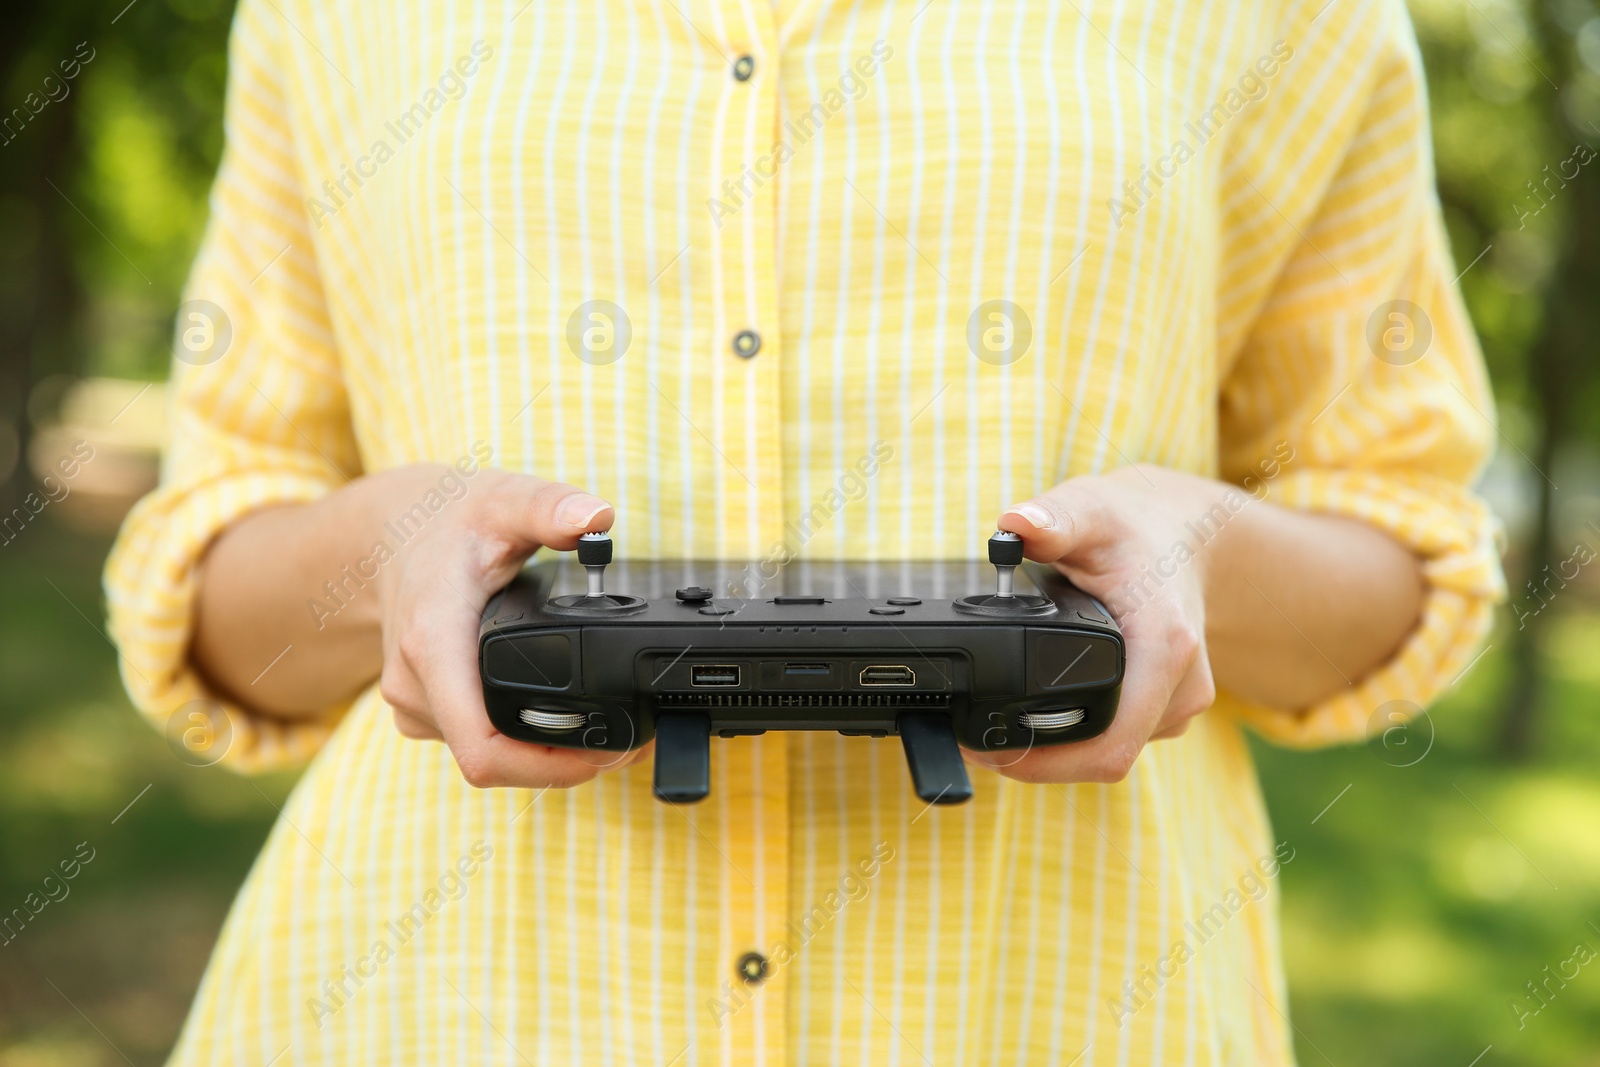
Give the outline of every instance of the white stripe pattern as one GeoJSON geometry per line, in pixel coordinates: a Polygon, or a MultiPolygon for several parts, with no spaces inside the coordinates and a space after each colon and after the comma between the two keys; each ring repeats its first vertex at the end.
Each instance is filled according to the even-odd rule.
{"type": "Polygon", "coordinates": [[[927,809],[913,799],[896,740],[777,734],[716,742],[714,798],[690,810],[656,804],[647,762],[566,792],[474,792],[441,748],[401,740],[375,691],[310,722],[281,723],[232,705],[232,764],[247,771],[315,756],[232,911],[173,1063],[324,1063],[685,1064],[1290,1064],[1273,876],[1281,856],[1263,809],[1240,723],[1292,745],[1355,739],[1386,700],[1424,702],[1472,659],[1500,587],[1490,517],[1469,488],[1495,437],[1481,360],[1458,298],[1434,194],[1420,59],[1399,0],[1172,0],[1156,5],[965,0],[458,0],[435,6],[242,0],[232,42],[226,150],[189,293],[227,311],[234,347],[206,367],[175,362],[173,428],[161,485],[131,516],[106,571],[111,624],[135,701],[157,721],[207,690],[187,662],[198,556],[216,532],[254,508],[315,499],[363,472],[490,449],[492,464],[583,484],[618,504],[618,552],[632,558],[931,558],[974,555],[1000,508],[1067,477],[1139,461],[1258,483],[1273,500],[1378,524],[1422,555],[1430,585],[1422,624],[1393,662],[1322,706],[1296,711],[1248,706],[1226,695],[1181,739],[1158,743],[1120,785],[1037,787],[978,772],[970,805],[927,809]],[[1405,367],[1374,358],[1367,332],[1375,309],[1410,300],[1431,323],[1432,348],[1405,367]],[[593,299],[621,306],[632,342],[611,362],[572,349],[568,320],[593,299]],[[968,342],[976,310],[991,299],[1020,306],[1032,339],[1009,360],[968,342]],[[734,961],[752,949],[770,957],[767,981],[745,986],[734,961]],[[741,330],[761,337],[753,358],[733,350],[741,330]]]}

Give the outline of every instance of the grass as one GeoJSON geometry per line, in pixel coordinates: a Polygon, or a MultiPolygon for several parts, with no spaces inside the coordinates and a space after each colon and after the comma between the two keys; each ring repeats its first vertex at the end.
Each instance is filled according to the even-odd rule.
{"type": "Polygon", "coordinates": [[[133,714],[117,679],[115,654],[104,634],[98,572],[109,541],[49,525],[48,512],[0,550],[0,736],[0,916],[55,895],[11,940],[0,945],[0,1067],[63,1067],[160,1062],[176,1036],[229,902],[259,849],[293,778],[280,775],[251,782],[218,769],[192,767],[175,757],[161,736],[133,714]],[[70,881],[59,880],[61,861],[93,854],[70,881]]]}
{"type": "Polygon", "coordinates": [[[1400,743],[1299,753],[1255,745],[1277,834],[1298,846],[1297,860],[1283,871],[1285,944],[1301,1064],[1426,1064],[1483,1066],[1600,1064],[1600,955],[1586,967],[1567,962],[1577,946],[1600,953],[1600,857],[1600,783],[1594,772],[1600,750],[1600,719],[1593,714],[1600,688],[1600,616],[1579,614],[1560,619],[1550,661],[1550,707],[1536,760],[1512,766],[1495,755],[1493,738],[1504,671],[1495,647],[1400,743]],[[1544,982],[1546,965],[1577,975],[1563,985],[1551,979],[1543,1007],[1524,984],[1544,982]]]}
{"type": "MultiPolygon", "coordinates": [[[[1576,614],[1561,619],[1551,660],[1551,708],[1537,760],[1512,767],[1495,757],[1491,742],[1503,670],[1495,646],[1431,715],[1432,747],[1426,726],[1406,732],[1405,743],[1297,753],[1256,746],[1278,836],[1297,847],[1296,860],[1283,870],[1285,938],[1301,1064],[1353,1065],[1501,1065],[1600,1064],[1600,956],[1583,968],[1539,1012],[1519,1019],[1509,1005],[1518,996],[1531,1012],[1524,984],[1568,960],[1577,944],[1600,948],[1600,801],[1600,715],[1600,616],[1576,614]]],[[[158,1063],[174,1039],[232,894],[245,875],[293,779],[285,775],[252,781],[182,762],[128,707],[102,627],[98,578],[107,540],[51,526],[47,514],[0,553],[0,889],[0,915],[20,905],[82,842],[95,851],[60,901],[49,904],[0,951],[0,1067],[65,1067],[158,1063]]]]}

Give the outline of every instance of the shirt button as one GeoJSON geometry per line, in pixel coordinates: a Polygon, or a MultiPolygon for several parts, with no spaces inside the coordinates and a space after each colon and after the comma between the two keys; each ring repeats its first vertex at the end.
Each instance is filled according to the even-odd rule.
{"type": "Polygon", "coordinates": [[[766,979],[769,973],[769,961],[765,956],[758,952],[751,951],[741,956],[737,962],[736,969],[740,978],[748,984],[758,984],[766,979]]]}
{"type": "Polygon", "coordinates": [[[732,69],[735,78],[741,82],[747,81],[752,77],[755,65],[753,57],[749,55],[742,55],[735,62],[732,69]]]}
{"type": "Polygon", "coordinates": [[[733,339],[732,347],[735,354],[743,358],[751,358],[759,352],[761,345],[761,336],[756,332],[748,329],[739,332],[733,339]]]}

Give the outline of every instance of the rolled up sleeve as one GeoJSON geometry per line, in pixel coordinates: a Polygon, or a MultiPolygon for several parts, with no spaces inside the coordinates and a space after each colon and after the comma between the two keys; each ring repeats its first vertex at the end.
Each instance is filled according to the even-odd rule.
{"type": "Polygon", "coordinates": [[[160,728],[194,700],[206,700],[226,712],[229,739],[223,761],[243,771],[265,770],[302,761],[315,751],[345,709],[333,706],[311,719],[288,721],[257,714],[211,690],[190,661],[200,562],[211,541],[234,520],[267,507],[312,501],[348,481],[360,468],[334,336],[323,295],[280,79],[272,14],[247,0],[237,15],[230,43],[224,155],[211,196],[208,226],[179,311],[171,374],[167,434],[160,483],[127,517],[106,566],[104,578],[111,636],[119,648],[122,677],[136,706],[160,728]]]}
{"type": "Polygon", "coordinates": [[[1263,163],[1227,219],[1229,266],[1222,302],[1260,307],[1220,383],[1219,454],[1221,474],[1285,506],[1361,520],[1389,534],[1419,557],[1426,583],[1420,622],[1388,663],[1317,706],[1290,710],[1252,705],[1225,694],[1220,703],[1276,742],[1306,746],[1358,739],[1393,713],[1420,710],[1451,684],[1478,655],[1504,591],[1499,564],[1499,526],[1472,488],[1492,451],[1497,431],[1482,357],[1460,298],[1434,186],[1422,68],[1410,25],[1399,3],[1382,9],[1385,43],[1371,63],[1344,68],[1348,106],[1322,118],[1346,126],[1341,156],[1326,167],[1326,188],[1313,215],[1297,220],[1273,215],[1274,181],[1317,181],[1317,162],[1295,157],[1296,100],[1276,101],[1259,144],[1278,161],[1239,160],[1241,170],[1263,163]],[[1274,242],[1284,249],[1277,269],[1262,283],[1262,263],[1273,263],[1274,242]]]}

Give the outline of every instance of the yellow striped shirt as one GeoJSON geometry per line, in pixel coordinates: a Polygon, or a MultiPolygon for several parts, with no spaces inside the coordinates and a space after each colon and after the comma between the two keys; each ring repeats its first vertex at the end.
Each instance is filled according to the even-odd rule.
{"type": "Polygon", "coordinates": [[[174,1063],[992,1064],[1285,1063],[1293,1059],[1275,913],[1278,870],[1295,852],[1270,832],[1240,723],[1294,745],[1356,738],[1398,702],[1424,703],[1471,661],[1500,587],[1491,519],[1469,488],[1496,435],[1481,360],[1456,291],[1433,186],[1421,61],[1399,0],[1023,3],[958,0],[587,0],[411,5],[242,0],[232,38],[225,153],[181,322],[163,483],[130,517],[107,569],[109,609],[131,693],[158,724],[207,692],[186,661],[198,554],[222,526],[256,508],[323,495],[362,471],[466,456],[575,483],[615,501],[622,558],[929,558],[977,556],[999,510],[1068,476],[1143,461],[1229,479],[1284,504],[1364,518],[1426,558],[1425,619],[1393,661],[1321,707],[1249,707],[1226,695],[1181,739],[1151,744],[1121,785],[1038,786],[977,773],[970,805],[928,810],[913,798],[897,741],[798,733],[716,741],[712,799],[689,809],[652,800],[647,764],[569,791],[470,790],[442,746],[402,740],[375,690],[313,722],[282,723],[230,706],[230,763],[246,771],[315,756],[233,908],[174,1057],[174,1063]],[[750,950],[770,958],[766,980],[747,985],[735,969],[750,950]]]}

